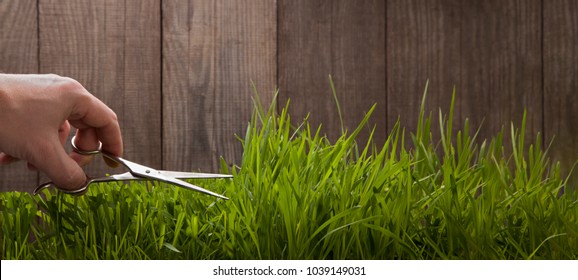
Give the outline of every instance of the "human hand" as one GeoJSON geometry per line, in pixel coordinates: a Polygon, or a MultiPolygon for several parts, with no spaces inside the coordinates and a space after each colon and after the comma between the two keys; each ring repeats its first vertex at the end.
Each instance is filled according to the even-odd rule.
{"type": "Polygon", "coordinates": [[[98,148],[100,140],[103,150],[114,155],[121,156],[123,151],[122,139],[119,125],[116,114],[107,106],[91,94],[79,83],[72,79],[51,74],[47,75],[24,75],[0,74],[0,164],[6,164],[20,159],[28,162],[29,168],[36,168],[45,173],[57,185],[61,188],[69,190],[79,189],[86,181],[86,176],[81,167],[85,165],[90,161],[91,157],[74,153],[67,154],[64,149],[64,144],[70,132],[71,125],[77,129],[75,145],[84,150],[92,150],[98,148]]]}

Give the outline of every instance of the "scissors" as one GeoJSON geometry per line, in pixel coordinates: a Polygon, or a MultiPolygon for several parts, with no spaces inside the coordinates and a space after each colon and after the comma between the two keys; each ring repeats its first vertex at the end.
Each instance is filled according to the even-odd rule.
{"type": "Polygon", "coordinates": [[[170,171],[157,170],[146,166],[135,163],[108,153],[102,150],[102,143],[99,143],[99,148],[95,150],[83,150],[78,148],[75,144],[75,135],[71,140],[72,147],[75,152],[82,155],[90,155],[101,154],[107,159],[125,166],[130,171],[125,173],[96,178],[91,178],[87,176],[87,181],[80,189],[74,190],[70,190],[62,189],[52,182],[48,182],[40,185],[34,190],[34,195],[48,187],[52,186],[65,193],[70,194],[82,194],[87,190],[89,185],[93,183],[117,181],[148,180],[156,180],[164,182],[184,188],[228,200],[228,198],[205,189],[194,185],[179,179],[198,179],[221,178],[232,178],[232,175],[205,173],[170,171]]]}

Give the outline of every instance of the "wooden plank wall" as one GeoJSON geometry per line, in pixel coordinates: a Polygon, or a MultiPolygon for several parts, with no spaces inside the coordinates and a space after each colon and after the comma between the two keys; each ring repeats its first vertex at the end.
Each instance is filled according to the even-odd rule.
{"type": "MultiPolygon", "coordinates": [[[[559,0],[555,1],[544,1],[544,10],[543,67],[544,74],[543,103],[544,108],[543,129],[546,139],[555,139],[550,154],[553,158],[561,161],[564,172],[568,171],[576,162],[578,158],[578,2],[573,0],[559,0]]],[[[578,189],[578,165],[574,170],[572,181],[578,189]]]]}
{"type": "MultiPolygon", "coordinates": [[[[159,168],[186,170],[218,171],[219,157],[223,156],[231,165],[240,163],[242,148],[235,135],[243,136],[252,111],[250,82],[254,82],[264,103],[270,103],[276,86],[280,88],[280,105],[291,99],[290,112],[294,121],[302,120],[310,111],[313,124],[322,123],[329,138],[335,138],[342,130],[328,80],[332,74],[343,112],[345,129],[352,130],[371,106],[378,104],[370,123],[376,130],[376,139],[382,142],[398,117],[409,130],[414,130],[425,83],[429,79],[427,109],[437,115],[439,106],[447,113],[453,87],[457,90],[456,128],[468,117],[473,127],[482,126],[480,137],[488,137],[509,126],[509,122],[520,123],[524,109],[528,111],[526,136],[533,141],[539,131],[547,144],[554,137],[550,155],[568,171],[578,157],[578,49],[578,5],[573,0],[483,1],[436,0],[376,0],[362,1],[340,0],[254,0],[232,1],[173,0],[117,1],[0,0],[0,71],[10,73],[57,73],[75,78],[118,113],[123,131],[126,158],[159,168]]],[[[20,189],[28,190],[46,177],[27,171],[23,163],[0,167],[0,190],[20,189]]],[[[113,171],[97,161],[86,170],[91,176],[113,171]]],[[[371,125],[361,137],[367,137],[371,125]]]]}

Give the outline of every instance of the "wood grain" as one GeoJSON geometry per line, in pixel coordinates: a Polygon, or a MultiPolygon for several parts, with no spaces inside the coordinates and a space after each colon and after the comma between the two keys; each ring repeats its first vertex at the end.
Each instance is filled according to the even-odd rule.
{"type": "MultiPolygon", "coordinates": [[[[2,0],[0,3],[0,73],[36,73],[38,70],[38,54],[37,7],[35,0],[2,0]]],[[[32,191],[38,180],[38,173],[28,171],[25,162],[18,162],[5,166],[0,166],[0,191],[18,190],[25,191],[32,191]]]]}
{"type": "MultiPolygon", "coordinates": [[[[453,87],[463,83],[460,68],[460,56],[461,14],[460,1],[445,1],[441,0],[427,1],[402,1],[395,0],[387,2],[387,68],[388,126],[392,127],[398,120],[412,132],[416,131],[420,107],[426,84],[428,84],[426,107],[426,113],[432,113],[437,118],[439,108],[448,114],[453,87]]],[[[456,110],[456,122],[461,112],[460,106],[456,110]]],[[[463,92],[458,92],[458,98],[463,99],[463,92]]],[[[433,133],[437,133],[438,125],[433,133]]]]}
{"type": "MultiPolygon", "coordinates": [[[[548,144],[553,138],[553,143],[550,153],[554,161],[560,161],[565,175],[569,172],[572,167],[578,160],[578,47],[578,2],[569,0],[563,1],[544,1],[544,120],[545,138],[548,144]]],[[[578,184],[578,171],[575,167],[571,182],[575,188],[578,184]]]]}
{"type": "Polygon", "coordinates": [[[183,1],[163,1],[163,160],[165,168],[170,169],[217,171],[220,156],[224,157],[230,164],[239,164],[242,154],[242,147],[235,135],[243,136],[252,111],[251,90],[251,80],[257,85],[261,99],[266,104],[271,101],[274,90],[276,73],[276,2],[261,0],[231,1],[183,1]]]}
{"type": "MultiPolygon", "coordinates": [[[[104,102],[117,113],[121,126],[125,150],[124,158],[154,167],[161,168],[161,137],[160,34],[160,0],[135,1],[115,1],[99,0],[97,1],[41,1],[39,7],[40,45],[40,72],[46,73],[50,72],[71,77],[79,81],[93,94],[104,102]]],[[[85,169],[90,176],[101,176],[107,173],[119,172],[121,170],[110,170],[101,159],[97,159],[85,169]]]]}
{"type": "Polygon", "coordinates": [[[387,31],[388,45],[388,101],[389,125],[393,124],[396,115],[400,115],[404,125],[414,132],[417,122],[418,112],[426,79],[430,81],[427,103],[427,111],[432,111],[436,125],[439,107],[448,114],[453,87],[456,87],[455,129],[462,127],[465,119],[469,119],[472,129],[481,126],[480,137],[485,138],[497,134],[504,125],[508,129],[511,121],[519,128],[524,110],[529,110],[526,135],[530,142],[541,128],[541,34],[540,1],[494,1],[468,2],[452,0],[424,1],[417,0],[411,1],[389,0],[388,5],[387,31]]]}
{"type": "Polygon", "coordinates": [[[470,118],[475,128],[482,124],[481,135],[485,137],[496,134],[504,125],[508,134],[511,121],[515,127],[520,127],[524,110],[528,111],[526,127],[526,140],[528,144],[534,141],[538,132],[542,131],[542,87],[541,78],[542,74],[541,0],[531,1],[487,1],[462,4],[462,33],[460,42],[462,54],[460,66],[463,85],[457,86],[460,93],[460,105],[464,111],[459,119],[470,118]]]}
{"type": "Polygon", "coordinates": [[[361,139],[366,139],[372,127],[376,127],[375,141],[381,144],[386,136],[385,54],[385,1],[321,1],[279,1],[279,33],[278,54],[280,97],[280,104],[284,105],[287,99],[291,99],[290,113],[295,121],[300,121],[310,113],[310,122],[315,125],[322,124],[324,133],[331,139],[335,139],[341,134],[341,124],[329,82],[328,76],[332,74],[343,116],[345,129],[352,131],[374,103],[378,105],[367,130],[363,132],[361,139]]]}

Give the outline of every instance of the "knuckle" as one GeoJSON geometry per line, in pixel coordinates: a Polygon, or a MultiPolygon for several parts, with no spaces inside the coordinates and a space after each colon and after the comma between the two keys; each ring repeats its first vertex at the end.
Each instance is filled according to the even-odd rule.
{"type": "Polygon", "coordinates": [[[69,77],[59,76],[54,74],[50,74],[53,75],[53,80],[61,93],[71,93],[83,95],[88,95],[88,91],[85,89],[81,83],[74,79],[69,77]]]}
{"type": "Polygon", "coordinates": [[[110,114],[111,118],[114,122],[118,122],[118,116],[114,111],[110,110],[111,112],[110,114]]]}

